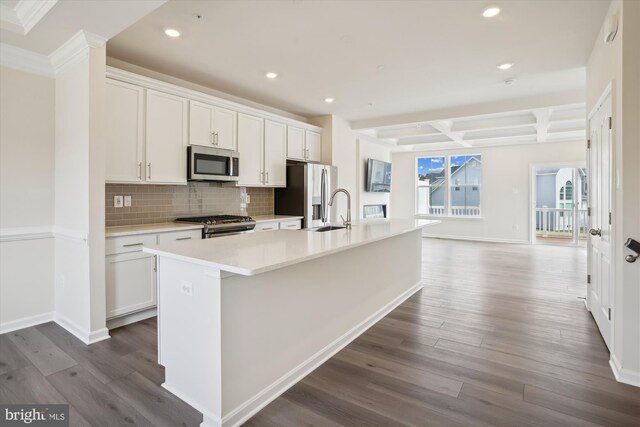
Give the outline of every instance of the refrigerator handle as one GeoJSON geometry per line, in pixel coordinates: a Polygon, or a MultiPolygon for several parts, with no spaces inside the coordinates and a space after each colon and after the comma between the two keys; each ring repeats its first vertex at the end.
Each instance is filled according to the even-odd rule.
{"type": "Polygon", "coordinates": [[[322,222],[326,223],[327,221],[327,211],[326,213],[327,208],[326,203],[327,203],[326,196],[327,198],[326,192],[327,188],[326,175],[326,169],[322,169],[321,180],[321,212],[322,222]]]}

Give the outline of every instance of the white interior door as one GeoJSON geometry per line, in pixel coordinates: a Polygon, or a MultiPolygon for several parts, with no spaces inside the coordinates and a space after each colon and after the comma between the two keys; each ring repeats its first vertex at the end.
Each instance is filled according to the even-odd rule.
{"type": "Polygon", "coordinates": [[[611,122],[612,118],[611,97],[609,93],[592,115],[589,122],[590,141],[589,160],[589,202],[591,210],[590,225],[590,234],[588,242],[589,258],[589,270],[591,279],[588,289],[588,304],[605,342],[610,347],[611,333],[612,270],[611,265],[612,238],[611,215],[611,141],[612,137],[611,122]]]}

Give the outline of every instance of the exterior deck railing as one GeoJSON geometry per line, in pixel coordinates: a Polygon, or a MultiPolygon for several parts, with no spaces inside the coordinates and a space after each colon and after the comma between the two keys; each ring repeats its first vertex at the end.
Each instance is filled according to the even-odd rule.
{"type": "Polygon", "coordinates": [[[536,235],[544,237],[562,237],[560,236],[572,237],[574,229],[577,227],[578,237],[585,237],[588,231],[589,221],[587,214],[587,209],[577,209],[577,218],[574,218],[574,209],[568,208],[549,208],[543,207],[535,209],[536,223],[536,235]]]}

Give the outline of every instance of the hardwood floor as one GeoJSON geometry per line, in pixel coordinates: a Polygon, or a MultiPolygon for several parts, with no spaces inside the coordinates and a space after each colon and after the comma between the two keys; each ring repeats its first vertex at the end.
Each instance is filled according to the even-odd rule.
{"type": "MultiPolygon", "coordinates": [[[[640,389],[615,382],[608,364],[608,353],[580,297],[585,295],[585,248],[494,244],[424,239],[423,288],[368,331],[245,423],[246,426],[387,426],[640,426],[640,389]]],[[[111,339],[87,347],[53,322],[0,336],[0,403],[70,403],[72,426],[197,426],[202,415],[160,387],[165,374],[156,361],[156,319],[113,330],[111,339]]]]}

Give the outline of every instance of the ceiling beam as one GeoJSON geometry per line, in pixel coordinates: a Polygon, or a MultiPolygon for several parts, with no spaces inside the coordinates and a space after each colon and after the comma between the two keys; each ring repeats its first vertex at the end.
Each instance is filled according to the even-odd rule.
{"type": "Polygon", "coordinates": [[[471,147],[471,144],[463,140],[464,132],[453,132],[451,129],[452,125],[452,121],[438,121],[434,122],[430,122],[429,124],[436,129],[449,138],[463,147],[471,147]]]}
{"type": "Polygon", "coordinates": [[[535,127],[537,131],[537,142],[546,142],[548,137],[549,121],[552,112],[552,108],[546,108],[544,109],[536,109],[533,113],[536,119],[535,127]]]}

